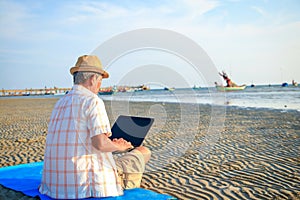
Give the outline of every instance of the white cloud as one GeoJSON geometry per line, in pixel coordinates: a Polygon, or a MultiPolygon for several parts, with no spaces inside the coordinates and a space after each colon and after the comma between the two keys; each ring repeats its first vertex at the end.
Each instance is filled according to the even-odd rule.
{"type": "Polygon", "coordinates": [[[87,23],[99,20],[111,20],[115,18],[126,17],[130,16],[131,15],[130,10],[127,9],[123,7],[106,2],[91,2],[87,1],[86,3],[85,1],[78,5],[69,4],[64,7],[64,9],[72,11],[69,14],[70,16],[66,18],[65,24],[66,23],[87,23]]]}
{"type": "Polygon", "coordinates": [[[185,8],[185,15],[190,16],[187,18],[193,19],[197,19],[195,18],[200,17],[207,12],[214,9],[215,8],[219,5],[219,2],[217,1],[198,0],[197,0],[177,0],[179,7],[181,7],[185,8]]]}
{"type": "Polygon", "coordinates": [[[261,17],[265,17],[268,16],[267,12],[261,8],[256,6],[251,6],[252,9],[261,15],[263,16],[261,17]]]}

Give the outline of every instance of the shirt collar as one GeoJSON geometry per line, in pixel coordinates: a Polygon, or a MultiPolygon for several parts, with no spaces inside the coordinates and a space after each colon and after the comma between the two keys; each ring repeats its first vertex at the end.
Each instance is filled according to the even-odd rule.
{"type": "Polygon", "coordinates": [[[83,93],[87,95],[91,95],[98,96],[92,92],[88,89],[81,85],[76,84],[76,85],[73,86],[72,91],[73,89],[75,93],[78,91],[83,93]]]}

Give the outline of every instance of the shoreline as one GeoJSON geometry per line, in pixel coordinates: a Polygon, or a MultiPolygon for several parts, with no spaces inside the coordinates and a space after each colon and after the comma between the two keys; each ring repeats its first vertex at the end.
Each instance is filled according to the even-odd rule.
{"type": "MultiPolygon", "coordinates": [[[[281,107],[276,106],[270,107],[258,105],[254,106],[246,106],[233,104],[230,102],[224,102],[224,105],[213,104],[209,103],[201,102],[179,102],[173,101],[167,100],[169,101],[159,100],[152,100],[154,101],[148,100],[130,100],[131,103],[162,103],[173,104],[171,103],[178,104],[196,104],[199,106],[211,106],[218,107],[233,108],[250,110],[253,109],[264,109],[272,111],[273,110],[278,110],[282,112],[293,112],[295,111],[300,113],[300,108],[288,108],[285,104],[281,107]]],[[[0,96],[0,100],[11,99],[57,99],[61,98],[64,94],[60,95],[45,95],[25,96],[0,96]]],[[[98,96],[103,99],[104,102],[109,102],[113,101],[118,102],[123,102],[126,100],[120,99],[115,99],[109,100],[105,98],[109,97],[107,95],[101,96],[102,95],[98,96]]],[[[114,96],[108,95],[112,97],[114,96]]]]}
{"type": "MultiPolygon", "coordinates": [[[[211,122],[212,105],[184,104],[160,102],[138,102],[104,101],[111,124],[118,114],[145,115],[155,116],[155,122],[144,144],[152,150],[153,154],[142,180],[142,187],[161,193],[166,193],[180,199],[235,198],[240,199],[244,198],[249,199],[295,199],[300,198],[300,159],[299,155],[300,145],[300,112],[272,109],[251,109],[227,106],[223,124],[215,124],[211,122]],[[208,132],[216,128],[214,132],[208,132]]],[[[25,163],[43,161],[45,139],[47,132],[47,123],[57,98],[16,98],[0,99],[0,122],[2,126],[0,130],[0,167],[15,165],[25,163]]],[[[16,193],[0,186],[0,196],[6,197],[16,193]]],[[[221,111],[225,107],[220,107],[221,111]]]]}
{"type": "MultiPolygon", "coordinates": [[[[199,102],[180,102],[172,101],[156,100],[150,101],[152,100],[130,100],[131,103],[156,103],[177,104],[195,104],[199,106],[210,106],[219,107],[232,108],[242,109],[251,110],[253,109],[256,110],[264,109],[272,111],[273,110],[277,110],[283,112],[293,112],[295,111],[300,113],[300,108],[288,108],[287,106],[283,105],[283,107],[268,107],[260,105],[254,106],[248,106],[236,105],[229,102],[224,102],[224,105],[213,104],[209,103],[199,102]]],[[[0,96],[0,100],[11,99],[58,99],[62,97],[64,95],[37,95],[35,96],[0,96]]],[[[102,96],[98,96],[103,99],[104,102],[110,102],[114,101],[115,102],[126,102],[125,100],[121,99],[115,99],[111,100],[105,99],[106,95],[102,96]]]]}

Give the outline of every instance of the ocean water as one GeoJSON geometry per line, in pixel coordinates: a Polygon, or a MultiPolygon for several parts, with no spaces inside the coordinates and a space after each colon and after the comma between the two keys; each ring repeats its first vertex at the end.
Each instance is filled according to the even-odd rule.
{"type": "MultiPolygon", "coordinates": [[[[199,88],[195,89],[189,88],[175,88],[175,90],[154,89],[145,91],[127,92],[119,92],[112,95],[98,95],[104,100],[117,100],[139,102],[144,102],[148,101],[153,102],[164,102],[187,103],[205,104],[227,106],[234,106],[246,108],[256,108],[279,109],[284,110],[282,111],[296,110],[300,112],[300,86],[297,87],[293,86],[283,87],[280,85],[274,85],[270,86],[266,85],[260,85],[262,86],[248,87],[241,91],[223,92],[217,91],[215,87],[207,88],[199,88]]],[[[63,96],[61,95],[46,95],[44,96],[29,96],[7,97],[0,97],[0,99],[5,98],[55,98],[63,96]]]]}
{"type": "Polygon", "coordinates": [[[141,91],[120,93],[116,93],[112,95],[100,95],[101,98],[105,100],[117,100],[141,102],[141,101],[160,102],[192,103],[217,105],[236,106],[246,108],[267,108],[271,109],[294,110],[300,111],[300,87],[291,86],[283,87],[280,85],[274,85],[270,86],[266,85],[249,87],[242,91],[222,92],[218,91],[214,88],[199,88],[195,89],[189,88],[182,88],[169,91],[169,90],[158,89],[145,91],[141,91]]]}

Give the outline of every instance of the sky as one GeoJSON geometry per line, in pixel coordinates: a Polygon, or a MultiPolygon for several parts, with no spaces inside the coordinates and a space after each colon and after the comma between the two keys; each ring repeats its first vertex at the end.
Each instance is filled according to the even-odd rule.
{"type": "MultiPolygon", "coordinates": [[[[192,40],[202,48],[213,63],[217,71],[225,70],[236,84],[280,84],[284,82],[290,83],[293,79],[300,83],[300,0],[171,0],[151,1],[129,0],[62,0],[58,1],[42,0],[0,0],[0,69],[0,87],[6,89],[38,88],[51,87],[72,87],[72,78],[68,71],[75,64],[78,57],[85,54],[90,54],[105,42],[119,35],[130,31],[148,28],[168,30],[182,35],[192,40]]],[[[168,52],[145,49],[127,54],[117,60],[106,69],[111,75],[109,79],[103,81],[103,86],[122,84],[138,85],[151,83],[151,71],[164,71],[156,75],[152,82],[159,86],[166,85],[176,87],[180,87],[206,84],[211,86],[213,81],[206,77],[204,72],[197,77],[191,66],[179,56],[168,52]],[[160,84],[160,80],[170,80],[160,84]],[[134,78],[137,72],[140,78],[134,78]]]]}

